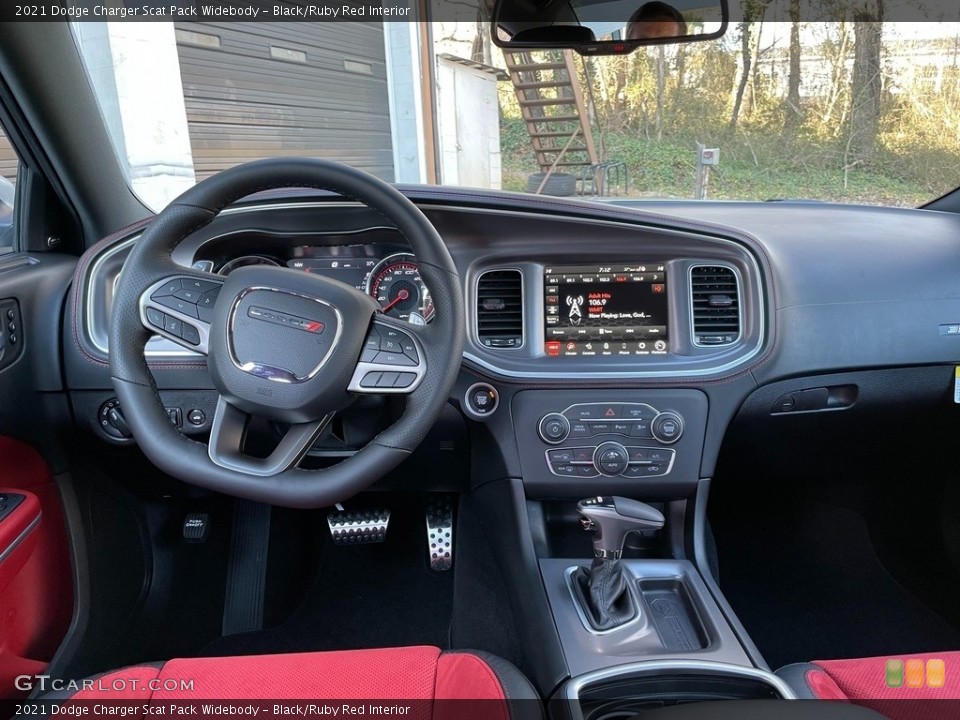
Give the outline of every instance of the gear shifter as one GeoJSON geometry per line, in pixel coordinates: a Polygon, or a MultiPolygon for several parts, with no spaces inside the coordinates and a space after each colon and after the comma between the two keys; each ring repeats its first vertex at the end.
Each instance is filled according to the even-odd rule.
{"type": "Polygon", "coordinates": [[[580,567],[574,575],[574,587],[592,625],[596,630],[610,630],[632,620],[638,612],[633,596],[628,589],[620,561],[624,542],[630,532],[661,529],[664,524],[664,517],[660,512],[645,503],[620,497],[609,496],[588,498],[580,501],[577,506],[582,528],[594,531],[593,544],[595,558],[590,568],[580,567]]]}

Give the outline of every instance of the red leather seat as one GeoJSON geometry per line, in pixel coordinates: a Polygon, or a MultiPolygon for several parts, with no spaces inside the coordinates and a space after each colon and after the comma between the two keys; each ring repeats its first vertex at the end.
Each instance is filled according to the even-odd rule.
{"type": "Polygon", "coordinates": [[[436,700],[499,701],[470,704],[451,703],[443,717],[471,716],[507,720],[514,715],[538,717],[542,712],[536,690],[511,663],[483,652],[442,651],[429,645],[399,648],[272,655],[176,659],[161,663],[139,665],[99,675],[71,693],[56,692],[60,699],[109,701],[118,700],[158,705],[196,700],[252,700],[275,701],[294,700],[379,701],[413,701],[408,717],[438,717],[436,700]]]}
{"type": "Polygon", "coordinates": [[[776,673],[790,685],[801,699],[844,700],[873,709],[893,720],[925,720],[960,716],[960,703],[935,701],[960,701],[960,652],[944,652],[876,657],[859,659],[829,660],[788,665],[776,673]],[[902,671],[888,674],[888,664],[899,660],[902,671]]]}

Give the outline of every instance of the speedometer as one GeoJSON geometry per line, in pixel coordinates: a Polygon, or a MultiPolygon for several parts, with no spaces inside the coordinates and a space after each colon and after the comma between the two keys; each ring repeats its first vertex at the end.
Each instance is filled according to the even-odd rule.
{"type": "Polygon", "coordinates": [[[367,280],[367,292],[380,303],[383,312],[388,315],[415,324],[423,325],[433,320],[434,306],[429,291],[421,279],[415,256],[409,253],[399,253],[385,258],[372,269],[367,280]]]}

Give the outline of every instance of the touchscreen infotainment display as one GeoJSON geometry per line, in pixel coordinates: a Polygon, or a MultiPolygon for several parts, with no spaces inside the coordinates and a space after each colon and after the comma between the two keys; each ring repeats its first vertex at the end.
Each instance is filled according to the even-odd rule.
{"type": "Polygon", "coordinates": [[[635,263],[631,264],[547,267],[544,272],[545,352],[549,357],[637,356],[666,354],[669,350],[668,329],[668,308],[666,266],[661,263],[635,263]]]}

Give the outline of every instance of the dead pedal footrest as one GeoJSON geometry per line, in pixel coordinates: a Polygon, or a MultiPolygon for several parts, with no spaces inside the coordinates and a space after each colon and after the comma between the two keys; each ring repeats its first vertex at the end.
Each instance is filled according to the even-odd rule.
{"type": "Polygon", "coordinates": [[[333,542],[337,545],[349,545],[379,543],[385,540],[390,518],[390,511],[386,509],[367,509],[363,510],[339,511],[328,511],[327,521],[333,542]]]}
{"type": "Polygon", "coordinates": [[[427,506],[426,515],[426,524],[428,548],[428,556],[431,570],[444,571],[451,569],[453,562],[453,503],[450,497],[442,496],[429,499],[427,506]]]}

